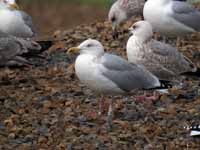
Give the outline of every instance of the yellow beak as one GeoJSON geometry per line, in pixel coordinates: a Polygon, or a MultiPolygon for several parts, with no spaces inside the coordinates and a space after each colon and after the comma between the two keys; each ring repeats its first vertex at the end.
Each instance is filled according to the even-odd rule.
{"type": "Polygon", "coordinates": [[[80,50],[80,48],[76,47],[71,47],[73,48],[69,48],[67,51],[67,54],[71,54],[78,53],[80,50]]]}
{"type": "Polygon", "coordinates": [[[13,4],[9,4],[9,7],[13,9],[19,9],[19,6],[15,3],[11,3],[13,4]]]}

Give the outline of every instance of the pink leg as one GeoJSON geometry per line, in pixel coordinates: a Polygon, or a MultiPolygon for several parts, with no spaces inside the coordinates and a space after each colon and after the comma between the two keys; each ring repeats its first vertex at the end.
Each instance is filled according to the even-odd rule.
{"type": "Polygon", "coordinates": [[[107,131],[110,132],[112,131],[113,121],[113,105],[112,98],[110,101],[108,113],[107,118],[107,131]]]}
{"type": "Polygon", "coordinates": [[[86,114],[89,118],[93,119],[97,119],[97,118],[101,117],[101,116],[103,113],[106,107],[105,104],[105,100],[102,96],[99,100],[98,105],[99,108],[98,112],[94,111],[91,111],[86,114]]]}
{"type": "Polygon", "coordinates": [[[151,96],[147,95],[146,90],[143,95],[135,96],[134,97],[136,100],[141,101],[149,100],[150,101],[154,101],[158,99],[157,95],[155,91],[154,90],[153,95],[149,95],[151,96]]]}
{"type": "Polygon", "coordinates": [[[105,99],[102,97],[99,101],[99,110],[98,115],[102,115],[103,111],[104,113],[105,103],[105,99]]]}

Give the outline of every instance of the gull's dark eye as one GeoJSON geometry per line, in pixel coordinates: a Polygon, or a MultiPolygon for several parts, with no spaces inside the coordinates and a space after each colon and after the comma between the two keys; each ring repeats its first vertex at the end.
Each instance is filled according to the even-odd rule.
{"type": "Polygon", "coordinates": [[[115,16],[114,18],[113,16],[111,19],[112,22],[115,22],[116,20],[115,16]]]}
{"type": "Polygon", "coordinates": [[[87,47],[92,47],[94,45],[90,44],[87,44],[87,47]]]}
{"type": "Polygon", "coordinates": [[[134,30],[139,27],[137,25],[133,25],[132,27],[134,30]]]}

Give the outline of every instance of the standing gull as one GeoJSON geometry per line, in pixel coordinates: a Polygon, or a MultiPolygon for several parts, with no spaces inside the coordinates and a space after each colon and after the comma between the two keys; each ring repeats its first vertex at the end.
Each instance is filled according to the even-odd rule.
{"type": "Polygon", "coordinates": [[[111,7],[108,16],[109,21],[113,22],[112,23],[113,30],[115,30],[117,26],[126,20],[135,15],[141,15],[142,17],[142,12],[145,1],[146,0],[117,0],[111,7]]]}
{"type": "Polygon", "coordinates": [[[133,24],[133,25],[130,29],[131,33],[133,34],[129,39],[127,43],[127,54],[129,62],[135,63],[143,65],[152,73],[160,79],[163,80],[167,80],[171,81],[172,80],[177,79],[178,76],[182,74],[191,72],[195,74],[195,73],[197,69],[193,63],[186,57],[182,54],[175,48],[168,44],[163,43],[152,39],[153,32],[152,31],[152,27],[150,23],[146,21],[140,21],[133,24]]]}
{"type": "MultiPolygon", "coordinates": [[[[139,65],[133,64],[128,63],[127,61],[122,58],[118,56],[109,54],[104,52],[104,49],[102,45],[98,40],[88,39],[80,44],[78,47],[69,48],[68,53],[74,53],[79,51],[80,53],[75,62],[75,71],[80,81],[99,94],[114,96],[114,95],[125,94],[133,90],[140,89],[148,89],[157,87],[161,86],[159,80],[152,74],[143,67],[139,65]]],[[[112,112],[112,101],[110,103],[108,114],[108,127],[111,128],[112,112]]]]}
{"type": "Polygon", "coordinates": [[[28,38],[32,37],[36,35],[35,29],[32,22],[32,18],[27,14],[24,11],[18,10],[18,6],[15,1],[16,0],[0,0],[0,31],[5,33],[11,35],[18,37],[28,38]]]}
{"type": "Polygon", "coordinates": [[[200,12],[193,6],[188,3],[183,1],[163,0],[149,0],[145,3],[143,11],[144,19],[151,23],[152,26],[155,31],[159,32],[163,35],[170,36],[182,36],[191,33],[200,31],[200,22],[199,24],[200,16],[200,12]]]}

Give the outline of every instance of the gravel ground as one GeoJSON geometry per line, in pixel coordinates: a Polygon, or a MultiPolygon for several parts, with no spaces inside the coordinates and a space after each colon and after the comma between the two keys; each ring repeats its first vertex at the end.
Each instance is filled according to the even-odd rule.
{"type": "MultiPolygon", "coordinates": [[[[129,97],[128,108],[128,113],[124,116],[124,103],[123,98],[119,96],[114,98],[114,127],[112,132],[107,133],[105,125],[105,120],[108,104],[105,104],[105,111],[102,117],[98,118],[96,114],[98,110],[98,102],[99,98],[90,90],[80,83],[74,73],[73,64],[75,56],[67,56],[64,49],[77,45],[84,40],[88,38],[94,38],[101,41],[107,51],[126,57],[125,50],[125,46],[129,35],[123,32],[131,23],[129,22],[123,26],[117,39],[112,39],[112,31],[110,25],[106,22],[98,22],[88,25],[84,25],[65,31],[56,31],[53,36],[54,40],[54,44],[44,55],[46,59],[41,59],[33,60],[37,65],[32,67],[8,68],[0,68],[0,149],[3,150],[46,150],[64,150],[101,149],[99,150],[114,149],[156,150],[196,150],[200,149],[200,141],[198,137],[189,137],[189,132],[183,128],[185,125],[200,124],[200,91],[199,87],[200,81],[197,79],[190,79],[184,80],[184,85],[181,90],[176,88],[170,89],[169,94],[162,95],[155,101],[136,101],[133,97],[129,97]]],[[[179,48],[185,55],[189,57],[200,67],[199,55],[200,45],[200,34],[194,34],[181,40],[179,48]]]]}

